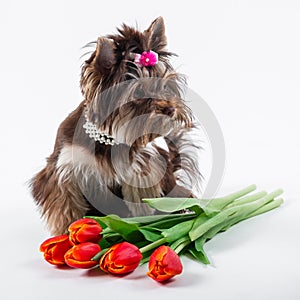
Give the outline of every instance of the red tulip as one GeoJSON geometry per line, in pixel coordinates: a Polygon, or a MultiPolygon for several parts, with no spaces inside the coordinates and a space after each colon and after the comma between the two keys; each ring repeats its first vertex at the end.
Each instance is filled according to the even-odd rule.
{"type": "Polygon", "coordinates": [[[92,219],[86,218],[82,219],[80,219],[74,222],[70,225],[68,229],[70,242],[74,245],[75,245],[86,242],[98,243],[100,241],[101,237],[100,233],[102,232],[102,228],[99,224],[99,223],[92,219]]]}
{"type": "Polygon", "coordinates": [[[66,252],[64,258],[67,265],[74,268],[81,268],[86,269],[91,268],[97,265],[99,263],[96,261],[91,260],[97,253],[101,251],[101,249],[99,245],[94,243],[86,242],[87,243],[83,243],[74,246],[66,252]]]}
{"type": "Polygon", "coordinates": [[[136,269],[142,259],[142,255],[139,250],[136,246],[127,242],[121,242],[123,243],[116,244],[109,248],[107,252],[101,257],[100,262],[100,268],[105,272],[114,274],[118,275],[125,274],[129,273],[136,269]]]}
{"type": "Polygon", "coordinates": [[[153,279],[159,282],[165,281],[181,273],[183,268],[179,257],[176,252],[169,247],[164,245],[159,247],[151,254],[149,262],[149,272],[146,274],[153,279]]]}
{"type": "Polygon", "coordinates": [[[52,237],[44,241],[40,246],[40,251],[44,253],[44,256],[45,260],[51,264],[56,265],[63,265],[65,264],[64,257],[65,253],[73,246],[70,243],[68,235],[62,235],[58,236],[52,237]]]}

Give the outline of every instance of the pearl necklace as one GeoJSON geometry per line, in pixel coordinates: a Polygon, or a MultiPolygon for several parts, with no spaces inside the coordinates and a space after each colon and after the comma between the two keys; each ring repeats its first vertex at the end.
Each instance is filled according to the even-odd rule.
{"type": "Polygon", "coordinates": [[[85,118],[86,122],[84,123],[83,127],[85,130],[86,134],[88,134],[90,138],[94,139],[96,141],[100,142],[101,144],[110,145],[112,146],[116,144],[120,144],[115,140],[115,138],[107,133],[103,132],[100,132],[96,125],[91,122],[90,123],[87,119],[87,117],[85,113],[85,118]]]}

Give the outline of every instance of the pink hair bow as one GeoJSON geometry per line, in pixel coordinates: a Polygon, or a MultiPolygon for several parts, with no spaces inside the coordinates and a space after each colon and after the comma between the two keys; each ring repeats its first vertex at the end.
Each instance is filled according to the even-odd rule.
{"type": "Polygon", "coordinates": [[[141,54],[135,54],[134,61],[137,65],[141,67],[142,66],[153,66],[157,64],[158,62],[158,55],[156,52],[152,51],[146,51],[141,54]]]}

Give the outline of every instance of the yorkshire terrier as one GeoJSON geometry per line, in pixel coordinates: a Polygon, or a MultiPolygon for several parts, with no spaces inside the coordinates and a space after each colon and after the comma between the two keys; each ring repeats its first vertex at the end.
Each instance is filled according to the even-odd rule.
{"type": "Polygon", "coordinates": [[[163,18],[159,17],[153,21],[149,28],[143,32],[123,24],[116,34],[100,37],[97,41],[87,44],[94,47],[92,53],[82,66],[80,85],[84,99],[79,105],[59,126],[53,153],[48,157],[46,166],[31,179],[30,189],[50,232],[54,235],[66,233],[70,223],[86,215],[106,215],[112,213],[124,217],[147,215],[158,213],[143,202],[142,198],[173,197],[194,197],[199,190],[201,174],[198,165],[199,144],[188,135],[197,128],[195,118],[182,97],[185,82],[184,77],[176,72],[171,65],[169,59],[174,54],[166,50],[166,38],[163,18]]]}

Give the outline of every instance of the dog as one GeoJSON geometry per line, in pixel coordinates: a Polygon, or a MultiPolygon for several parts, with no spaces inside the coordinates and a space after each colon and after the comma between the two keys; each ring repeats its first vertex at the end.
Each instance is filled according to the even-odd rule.
{"type": "Polygon", "coordinates": [[[149,215],[159,213],[143,202],[143,198],[172,197],[196,197],[196,190],[200,190],[201,174],[197,159],[199,144],[190,138],[190,133],[198,128],[191,110],[182,97],[186,78],[176,72],[170,63],[170,57],[174,54],[166,50],[167,44],[163,17],[157,17],[147,30],[140,31],[123,23],[117,33],[101,37],[87,46],[95,47],[89,58],[83,63],[80,82],[83,100],[76,109],[67,116],[58,129],[53,153],[48,157],[46,166],[30,179],[30,188],[32,195],[51,234],[57,235],[66,233],[69,225],[74,221],[87,215],[99,215],[116,214],[122,217],[149,215]]]}

